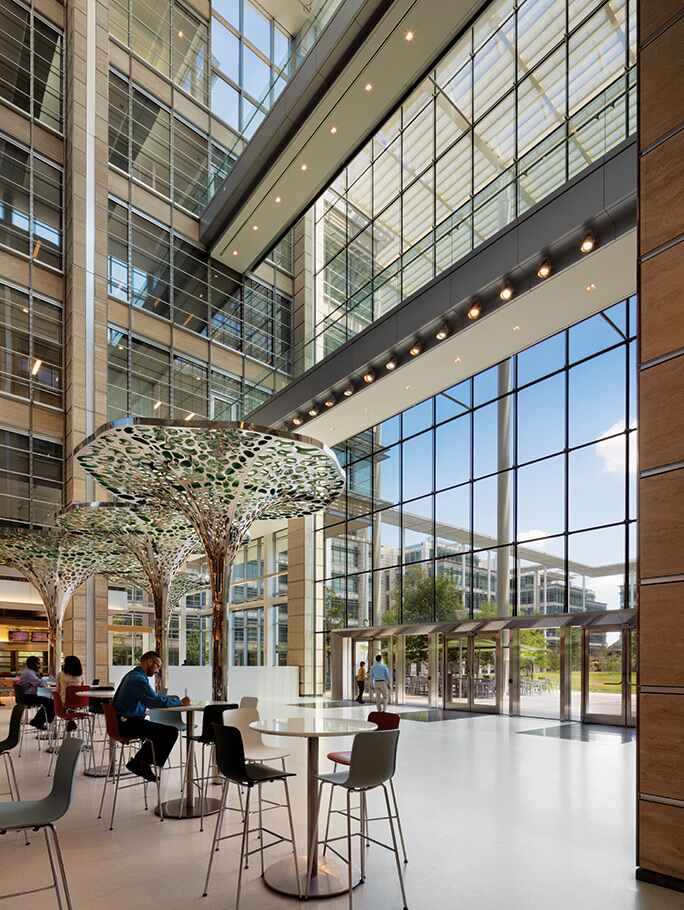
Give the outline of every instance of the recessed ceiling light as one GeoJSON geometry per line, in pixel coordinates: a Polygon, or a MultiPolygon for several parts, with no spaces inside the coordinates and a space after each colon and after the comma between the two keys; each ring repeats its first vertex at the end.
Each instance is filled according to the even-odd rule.
{"type": "Polygon", "coordinates": [[[547,259],[542,262],[537,270],[537,274],[538,278],[543,279],[547,278],[551,273],[552,269],[550,261],[547,259]]]}
{"type": "Polygon", "coordinates": [[[405,35],[405,39],[407,42],[411,42],[413,40],[414,36],[414,32],[410,30],[408,30],[405,35]]]}
{"type": "Polygon", "coordinates": [[[592,293],[595,289],[596,291],[596,284],[592,282],[588,285],[587,285],[585,289],[587,293],[592,293]]]}
{"type": "Polygon", "coordinates": [[[335,405],[335,401],[333,398],[329,398],[324,401],[324,406],[327,408],[331,408],[335,405]]]}
{"type": "Polygon", "coordinates": [[[282,200],[280,196],[276,196],[275,199],[276,204],[280,204],[282,200]]]}
{"type": "Polygon", "coordinates": [[[516,332],[520,330],[520,326],[519,325],[515,325],[514,327],[513,325],[513,331],[516,332]]]}
{"type": "Polygon", "coordinates": [[[395,356],[391,356],[385,364],[385,368],[390,371],[392,371],[398,366],[397,360],[395,356]]]}
{"type": "Polygon", "coordinates": [[[238,250],[236,249],[235,248],[232,252],[233,256],[237,256],[238,254],[238,250]]]}
{"type": "Polygon", "coordinates": [[[461,358],[462,357],[458,356],[454,359],[454,364],[457,364],[461,362],[461,358]]]}
{"type": "Polygon", "coordinates": [[[353,395],[354,391],[353,386],[348,386],[348,387],[344,389],[343,393],[344,397],[350,397],[353,395]]]}
{"type": "Polygon", "coordinates": [[[305,172],[308,168],[308,166],[306,163],[302,163],[300,167],[301,171],[305,172]]]}
{"type": "Polygon", "coordinates": [[[254,224],[252,227],[253,232],[254,231],[258,231],[258,225],[254,224]]]}
{"type": "Polygon", "coordinates": [[[422,351],[422,343],[417,339],[412,345],[409,350],[410,356],[415,357],[419,355],[422,351]]]}
{"type": "Polygon", "coordinates": [[[406,385],[405,388],[406,392],[407,391],[411,389],[411,385],[406,385]]]}
{"type": "Polygon", "coordinates": [[[315,407],[311,407],[308,411],[309,416],[313,418],[314,417],[318,416],[318,409],[315,407]]]}
{"type": "Polygon", "coordinates": [[[479,303],[476,302],[472,304],[467,313],[467,318],[472,321],[478,319],[481,314],[481,307],[479,303]]]}
{"type": "Polygon", "coordinates": [[[365,91],[367,92],[371,92],[373,88],[373,87],[372,83],[369,82],[365,84],[365,91]]]}
{"type": "Polygon", "coordinates": [[[445,322],[439,328],[435,336],[437,340],[441,341],[447,338],[449,333],[448,327],[445,322]]]}
{"type": "Polygon", "coordinates": [[[298,416],[295,416],[292,420],[292,424],[295,426],[301,426],[303,422],[302,418],[298,416]]]}
{"type": "Polygon", "coordinates": [[[372,369],[368,369],[363,375],[363,380],[366,384],[370,384],[374,381],[375,377],[375,373],[372,369]]]}
{"type": "Polygon", "coordinates": [[[330,127],[330,132],[332,135],[336,135],[337,133],[337,127],[334,125],[330,127]]]}
{"type": "Polygon", "coordinates": [[[28,308],[24,307],[22,310],[24,314],[28,314],[29,312],[28,308]]]}
{"type": "Polygon", "coordinates": [[[583,239],[580,246],[580,253],[587,253],[591,252],[594,248],[595,244],[595,239],[592,233],[588,233],[583,239]]]}
{"type": "Polygon", "coordinates": [[[40,359],[36,359],[36,360],[31,371],[32,375],[35,376],[37,375],[42,365],[42,360],[40,359]]]}
{"type": "Polygon", "coordinates": [[[513,288],[510,283],[506,283],[501,289],[499,293],[500,299],[504,301],[507,301],[511,299],[513,295],[513,288]]]}

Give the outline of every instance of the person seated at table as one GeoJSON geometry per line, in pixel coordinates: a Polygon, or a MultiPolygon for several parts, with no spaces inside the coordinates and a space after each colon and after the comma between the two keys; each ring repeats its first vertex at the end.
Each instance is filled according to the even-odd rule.
{"type": "Polygon", "coordinates": [[[32,655],[26,659],[25,666],[21,673],[17,682],[17,686],[21,692],[24,704],[28,706],[36,706],[40,708],[29,724],[40,730],[46,730],[46,724],[51,723],[54,718],[54,707],[52,698],[38,695],[38,689],[43,686],[44,682],[40,674],[41,668],[40,657],[32,655]]]}
{"type": "Polygon", "coordinates": [[[119,717],[121,734],[126,737],[146,739],[142,747],[126,766],[129,771],[151,782],[156,782],[157,776],[151,765],[161,768],[166,762],[175,744],[178,734],[176,727],[155,723],[146,719],[145,715],[147,708],[162,708],[189,704],[190,700],[187,696],[182,699],[177,696],[160,694],[153,691],[149,681],[161,669],[162,659],[156,651],[148,651],[143,654],[138,665],[128,672],[122,679],[114,696],[113,705],[119,717]]]}
{"type": "MultiPolygon", "coordinates": [[[[81,685],[83,680],[83,673],[81,661],[77,656],[69,655],[64,658],[62,669],[57,676],[57,688],[63,705],[66,705],[68,687],[81,685]]],[[[76,725],[75,721],[71,720],[67,722],[67,730],[72,731],[76,729],[76,725]]]]}

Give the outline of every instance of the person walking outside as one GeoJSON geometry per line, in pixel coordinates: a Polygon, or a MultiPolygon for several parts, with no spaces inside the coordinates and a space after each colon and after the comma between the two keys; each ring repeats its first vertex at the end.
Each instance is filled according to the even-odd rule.
{"type": "Polygon", "coordinates": [[[382,660],[382,654],[376,654],[375,663],[371,671],[371,684],[375,692],[376,702],[377,711],[385,711],[389,698],[391,679],[390,672],[388,668],[382,660]]]}
{"type": "Polygon", "coordinates": [[[357,696],[357,702],[362,705],[363,701],[363,697],[365,689],[367,672],[366,674],[366,666],[365,661],[361,661],[356,674],[357,696]]]}

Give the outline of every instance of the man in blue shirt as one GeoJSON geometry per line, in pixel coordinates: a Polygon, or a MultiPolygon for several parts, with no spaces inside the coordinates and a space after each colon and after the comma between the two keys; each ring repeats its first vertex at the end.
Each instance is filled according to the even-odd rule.
{"type": "Polygon", "coordinates": [[[138,666],[129,671],[122,679],[113,698],[113,705],[118,714],[121,734],[126,737],[144,739],[143,746],[126,766],[129,771],[154,783],[157,779],[156,774],[152,767],[153,763],[160,768],[164,765],[175,744],[178,734],[176,727],[151,722],[145,717],[147,708],[162,708],[172,706],[189,704],[191,699],[158,694],[153,691],[149,681],[162,667],[161,657],[154,650],[143,653],[138,666]]]}
{"type": "Polygon", "coordinates": [[[381,654],[377,654],[371,672],[371,686],[375,690],[377,711],[385,711],[389,698],[389,694],[391,682],[391,676],[388,667],[383,663],[381,654]]]}

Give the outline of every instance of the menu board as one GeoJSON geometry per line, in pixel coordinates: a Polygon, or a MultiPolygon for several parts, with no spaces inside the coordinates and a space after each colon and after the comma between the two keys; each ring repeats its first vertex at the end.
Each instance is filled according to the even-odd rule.
{"type": "Polygon", "coordinates": [[[30,641],[30,632],[23,630],[9,630],[8,635],[8,640],[11,642],[26,642],[30,641]]]}
{"type": "Polygon", "coordinates": [[[48,642],[48,635],[47,631],[39,630],[35,630],[31,632],[31,642],[48,642]]]}

